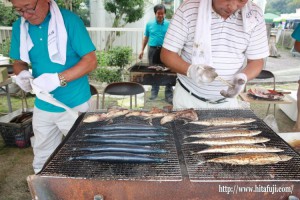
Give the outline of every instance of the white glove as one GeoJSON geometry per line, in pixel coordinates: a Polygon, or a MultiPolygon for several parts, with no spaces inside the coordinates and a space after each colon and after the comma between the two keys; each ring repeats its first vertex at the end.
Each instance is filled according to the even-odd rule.
{"type": "Polygon", "coordinates": [[[22,71],[16,76],[15,81],[16,79],[16,84],[23,90],[26,92],[30,92],[32,89],[30,82],[30,79],[33,79],[33,77],[31,73],[27,70],[24,70],[22,71]]]}
{"type": "Polygon", "coordinates": [[[243,90],[247,82],[247,78],[246,74],[242,73],[239,73],[234,76],[233,82],[233,86],[228,88],[228,90],[227,91],[223,90],[219,93],[223,96],[227,98],[233,98],[239,95],[243,90]]]}
{"type": "Polygon", "coordinates": [[[46,73],[44,74],[43,74],[33,80],[33,83],[37,86],[43,91],[48,92],[50,92],[56,89],[57,87],[61,86],[60,83],[59,76],[58,78],[58,73],[46,73]]]}
{"type": "Polygon", "coordinates": [[[209,83],[213,81],[218,75],[215,71],[215,69],[209,66],[201,65],[190,65],[187,71],[187,77],[191,78],[194,81],[199,85],[203,83],[209,83]]]}

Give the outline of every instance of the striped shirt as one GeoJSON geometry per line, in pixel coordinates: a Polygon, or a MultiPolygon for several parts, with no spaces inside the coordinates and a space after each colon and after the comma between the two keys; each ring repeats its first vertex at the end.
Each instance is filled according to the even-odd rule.
{"type": "MultiPolygon", "coordinates": [[[[242,69],[245,59],[252,59],[252,60],[265,58],[269,55],[268,40],[267,42],[266,28],[262,11],[253,3],[252,10],[258,21],[257,25],[253,29],[246,32],[244,30],[242,16],[240,9],[225,20],[212,9],[211,32],[212,57],[213,65],[218,75],[227,80],[232,80],[234,74],[235,74],[242,69]]],[[[178,8],[171,22],[164,41],[163,47],[169,50],[180,54],[181,56],[186,62],[191,63],[192,57],[192,51],[193,47],[195,30],[197,22],[197,14],[200,0],[187,0],[178,8]]],[[[212,100],[223,98],[220,94],[220,90],[227,90],[227,86],[223,83],[216,80],[211,83],[205,84],[199,87],[193,80],[179,73],[178,77],[183,84],[193,93],[199,96],[212,100]]]]}

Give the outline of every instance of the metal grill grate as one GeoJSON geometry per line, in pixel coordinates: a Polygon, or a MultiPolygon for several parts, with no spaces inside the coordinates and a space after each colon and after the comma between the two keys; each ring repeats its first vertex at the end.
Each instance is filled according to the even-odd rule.
{"type": "MultiPolygon", "coordinates": [[[[80,123],[76,130],[72,134],[61,148],[57,152],[53,158],[42,171],[40,175],[47,176],[79,177],[88,178],[93,178],[105,180],[149,180],[172,181],[182,180],[173,134],[170,134],[165,137],[166,143],[151,145],[153,147],[168,150],[170,153],[162,154],[153,154],[153,156],[167,159],[167,163],[151,164],[108,163],[93,161],[74,160],[68,161],[70,157],[80,156],[85,154],[88,152],[80,151],[72,151],[76,148],[97,145],[94,143],[78,141],[83,138],[85,133],[87,133],[86,127],[91,125],[80,123]]],[[[128,123],[145,124],[148,122],[136,117],[119,117],[114,119],[113,118],[113,123],[128,123]]],[[[151,121],[153,125],[159,125],[159,119],[151,121]]],[[[98,122],[98,126],[108,124],[105,122],[98,122]]],[[[171,130],[170,123],[168,129],[171,130]]],[[[88,113],[90,115],[96,113],[88,113]]]]}
{"type": "MultiPolygon", "coordinates": [[[[150,146],[168,150],[168,154],[154,154],[158,157],[167,159],[169,162],[158,164],[116,164],[93,161],[80,161],[78,160],[68,161],[68,158],[82,155],[86,153],[82,151],[73,151],[73,148],[91,146],[96,144],[80,142],[86,132],[86,127],[91,126],[80,121],[73,126],[76,128],[52,156],[45,167],[40,174],[43,176],[78,177],[105,180],[140,180],[179,181],[188,176],[191,182],[238,180],[244,181],[253,180],[270,180],[274,181],[289,180],[300,180],[300,156],[261,120],[250,110],[198,110],[197,112],[200,120],[221,117],[236,117],[255,118],[256,121],[246,126],[263,131],[260,136],[272,139],[265,144],[268,146],[275,146],[285,150],[277,154],[284,154],[294,157],[290,161],[278,163],[278,164],[259,166],[234,166],[222,164],[209,163],[205,163],[206,160],[226,155],[221,153],[196,155],[190,153],[206,149],[207,145],[188,144],[190,145],[183,144],[183,137],[196,131],[202,131],[204,126],[190,124],[186,124],[182,121],[176,121],[165,125],[169,130],[170,135],[165,137],[166,142],[162,144],[156,144],[150,146]],[[204,163],[198,165],[199,160],[204,163]]],[[[146,124],[147,122],[137,117],[120,117],[113,119],[113,123],[127,123],[146,124]]],[[[153,119],[153,125],[159,125],[160,119],[153,119]]],[[[107,122],[97,122],[98,126],[107,124],[107,122]]],[[[97,114],[95,113],[89,113],[85,115],[97,114]]]]}
{"type": "Polygon", "coordinates": [[[222,156],[226,155],[221,153],[207,154],[193,154],[190,152],[196,152],[207,148],[207,145],[193,144],[183,144],[183,137],[192,132],[201,131],[205,126],[189,124],[184,125],[182,122],[175,122],[176,132],[178,135],[185,160],[190,180],[196,182],[205,180],[209,181],[218,180],[300,180],[300,156],[271,129],[250,110],[198,110],[199,121],[201,120],[219,117],[234,117],[255,118],[256,121],[246,126],[263,131],[259,136],[270,138],[271,140],[265,144],[268,146],[275,146],[284,150],[284,152],[277,153],[288,155],[294,157],[289,161],[272,165],[256,166],[236,166],[214,163],[205,163],[206,160],[222,156]],[[197,163],[201,162],[201,164],[197,163]]]}

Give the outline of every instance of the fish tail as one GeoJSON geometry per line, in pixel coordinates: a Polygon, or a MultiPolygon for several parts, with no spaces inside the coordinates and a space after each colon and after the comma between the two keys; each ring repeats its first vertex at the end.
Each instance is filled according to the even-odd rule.
{"type": "Polygon", "coordinates": [[[70,157],[65,161],[69,161],[76,160],[76,158],[74,157],[70,157]]]}
{"type": "Polygon", "coordinates": [[[186,139],[190,137],[189,135],[184,135],[183,139],[186,139]]]}
{"type": "Polygon", "coordinates": [[[197,165],[202,165],[206,163],[206,161],[200,160],[197,162],[197,165]]]}
{"type": "Polygon", "coordinates": [[[183,125],[185,125],[189,123],[189,121],[184,119],[183,122],[184,122],[183,125]]]}

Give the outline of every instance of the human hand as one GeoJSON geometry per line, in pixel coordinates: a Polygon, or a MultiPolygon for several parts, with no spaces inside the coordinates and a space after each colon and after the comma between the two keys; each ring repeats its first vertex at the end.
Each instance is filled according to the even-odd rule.
{"type": "Polygon", "coordinates": [[[60,86],[60,81],[58,75],[58,73],[46,73],[44,74],[43,74],[33,80],[33,83],[39,87],[42,91],[50,92],[54,90],[58,87],[60,86]]]}
{"type": "Polygon", "coordinates": [[[31,73],[27,70],[24,70],[22,71],[17,75],[15,81],[16,79],[16,84],[23,90],[26,92],[30,92],[32,89],[30,82],[30,79],[33,79],[33,77],[31,73]]]}
{"type": "Polygon", "coordinates": [[[247,78],[246,74],[242,73],[239,73],[234,76],[233,82],[233,86],[228,88],[227,91],[223,90],[219,93],[223,96],[227,98],[233,98],[240,94],[243,90],[247,82],[247,78]]]}
{"type": "Polygon", "coordinates": [[[140,61],[143,57],[144,52],[142,51],[139,55],[139,56],[140,61]]]}
{"type": "Polygon", "coordinates": [[[187,71],[187,77],[191,78],[193,80],[198,84],[205,83],[209,83],[213,81],[218,75],[215,71],[215,69],[209,66],[203,65],[190,65],[187,71]]]}

